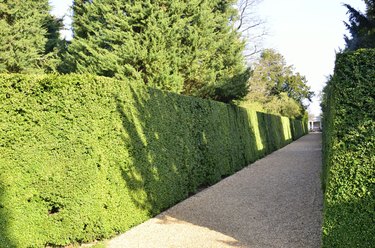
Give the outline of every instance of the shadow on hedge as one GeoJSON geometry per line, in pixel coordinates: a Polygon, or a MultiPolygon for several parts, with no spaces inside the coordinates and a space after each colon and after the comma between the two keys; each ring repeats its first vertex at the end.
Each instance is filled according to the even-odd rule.
{"type": "Polygon", "coordinates": [[[157,223],[162,225],[191,223],[190,224],[223,234],[236,240],[234,243],[216,240],[223,244],[244,247],[251,247],[257,244],[261,244],[265,247],[272,247],[272,244],[281,246],[282,242],[288,241],[287,247],[292,244],[302,247],[317,247],[321,240],[321,225],[320,221],[321,215],[321,193],[315,192],[319,189],[320,159],[320,134],[314,134],[300,140],[298,145],[283,151],[283,156],[287,157],[285,161],[275,162],[276,156],[271,159],[272,167],[262,168],[270,172],[262,175],[258,172],[262,169],[259,163],[254,170],[254,176],[248,176],[246,171],[240,176],[230,178],[221,185],[228,187],[228,191],[219,186],[213,189],[208,189],[195,198],[188,200],[157,217],[157,223]],[[285,172],[293,174],[293,180],[286,182],[285,172]],[[272,237],[266,240],[275,243],[261,243],[265,237],[272,237]],[[311,157],[316,157],[315,163],[309,163],[311,157]],[[272,183],[272,178],[278,178],[278,181],[272,183]],[[279,173],[279,177],[275,177],[275,170],[279,173]],[[312,180],[317,180],[315,184],[311,184],[312,180]],[[279,212],[273,210],[278,209],[283,209],[279,212]],[[310,144],[307,149],[304,144],[310,144]],[[289,161],[294,166],[284,162],[289,161]],[[278,171],[276,167],[283,167],[278,171]],[[269,184],[273,185],[273,189],[270,188],[269,184]],[[297,188],[306,188],[301,191],[297,188]],[[251,183],[255,178],[255,184],[251,183]],[[273,195],[269,199],[267,195],[273,195]],[[315,224],[319,221],[319,225],[315,224]]]}
{"type": "MultiPolygon", "coordinates": [[[[238,109],[228,105],[211,104],[211,102],[193,98],[179,96],[152,89],[142,90],[130,87],[126,97],[119,95],[114,96],[116,103],[116,109],[122,122],[124,146],[128,149],[130,163],[121,169],[122,176],[130,192],[131,198],[137,207],[148,211],[149,215],[153,216],[170,207],[188,197],[189,193],[194,193],[200,188],[213,184],[241,169],[262,156],[264,152],[258,150],[253,129],[258,128],[255,123],[250,123],[247,113],[244,109],[238,109]]],[[[267,132],[261,132],[261,142],[270,142],[267,132]]],[[[282,128],[281,119],[273,118],[277,123],[282,128]]],[[[267,126],[265,122],[263,128],[267,126]]]]}
{"type": "Polygon", "coordinates": [[[284,131],[284,126],[282,122],[282,117],[280,116],[273,115],[257,112],[257,120],[263,149],[257,149],[261,152],[260,157],[262,157],[273,152],[274,151],[286,145],[292,141],[292,135],[289,130],[290,138],[286,138],[284,131]]]}
{"type": "Polygon", "coordinates": [[[10,217],[8,211],[3,204],[4,202],[3,198],[4,198],[5,191],[4,186],[3,187],[1,180],[0,183],[0,247],[9,247],[11,248],[16,247],[9,233],[9,221],[10,217]]]}
{"type": "Polygon", "coordinates": [[[246,109],[240,109],[227,105],[219,106],[211,106],[211,102],[189,98],[183,98],[152,89],[140,89],[129,87],[129,91],[126,96],[115,94],[116,110],[120,116],[123,128],[123,141],[129,152],[130,163],[125,167],[121,167],[122,176],[130,192],[131,197],[138,208],[147,210],[150,216],[155,215],[184,199],[191,193],[196,192],[199,188],[214,184],[222,178],[232,174],[258,159],[278,149],[290,142],[285,136],[281,117],[262,113],[256,113],[255,123],[249,121],[249,117],[246,109]],[[255,128],[259,129],[261,148],[257,144],[255,133],[255,128]]]}
{"type": "MultiPolygon", "coordinates": [[[[130,87],[130,95],[127,100],[119,96],[115,96],[116,102],[116,107],[121,119],[125,135],[122,137],[124,144],[128,149],[130,163],[125,167],[120,167],[122,176],[130,192],[131,197],[136,206],[141,209],[147,210],[150,216],[154,216],[175,203],[187,196],[187,192],[181,183],[187,180],[182,176],[187,173],[181,173],[181,166],[177,166],[176,155],[170,150],[172,141],[169,134],[172,130],[165,130],[165,122],[169,121],[172,116],[166,116],[162,110],[163,106],[159,101],[166,101],[166,97],[158,97],[154,99],[143,92],[130,87]],[[173,154],[170,158],[169,153],[173,154]]],[[[168,106],[173,109],[177,107],[173,105],[168,106]]],[[[164,94],[160,92],[152,92],[155,94],[164,94]]]]}

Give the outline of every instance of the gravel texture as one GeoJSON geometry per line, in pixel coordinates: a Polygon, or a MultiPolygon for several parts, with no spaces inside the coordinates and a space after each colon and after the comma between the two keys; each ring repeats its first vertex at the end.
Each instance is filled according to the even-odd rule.
{"type": "Polygon", "coordinates": [[[263,248],[283,247],[288,248],[304,248],[321,247],[322,203],[322,197],[320,177],[321,169],[321,134],[313,133],[303,137],[287,146],[250,165],[246,168],[180,203],[152,219],[107,242],[107,247],[112,248],[152,248],[223,247],[240,247],[263,248]]]}

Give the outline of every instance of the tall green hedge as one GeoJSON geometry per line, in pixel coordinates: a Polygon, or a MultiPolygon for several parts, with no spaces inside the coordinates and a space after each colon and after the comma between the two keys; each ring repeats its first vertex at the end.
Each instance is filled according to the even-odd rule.
{"type": "Polygon", "coordinates": [[[323,247],[346,247],[350,248],[355,247],[374,247],[375,241],[375,99],[375,50],[361,50],[354,52],[341,54],[337,56],[334,76],[325,89],[323,107],[324,119],[324,185],[325,193],[323,237],[323,247]]]}
{"type": "Polygon", "coordinates": [[[57,76],[51,75],[33,76],[17,75],[0,75],[0,247],[42,247],[46,245],[64,245],[75,242],[83,242],[112,236],[142,222],[185,198],[201,186],[212,184],[242,168],[251,162],[287,144],[305,133],[302,123],[282,117],[260,113],[221,103],[173,94],[150,88],[137,86],[131,82],[122,82],[107,78],[84,75],[57,76]]]}

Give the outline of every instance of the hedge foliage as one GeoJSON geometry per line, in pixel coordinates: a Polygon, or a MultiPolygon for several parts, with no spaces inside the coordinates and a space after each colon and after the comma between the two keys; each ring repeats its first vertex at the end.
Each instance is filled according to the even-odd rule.
{"type": "Polygon", "coordinates": [[[31,76],[19,75],[0,75],[0,244],[4,247],[43,247],[47,245],[64,245],[76,242],[83,242],[112,236],[144,221],[187,197],[201,186],[212,184],[240,169],[259,158],[304,135],[308,127],[300,121],[256,112],[217,102],[179,95],[141,86],[129,82],[85,75],[56,76],[52,75],[31,76]]]}
{"type": "Polygon", "coordinates": [[[324,185],[325,193],[323,239],[323,247],[374,247],[375,241],[375,129],[375,50],[359,50],[355,52],[345,53],[337,56],[334,76],[325,88],[323,105],[324,119],[324,185]]]}

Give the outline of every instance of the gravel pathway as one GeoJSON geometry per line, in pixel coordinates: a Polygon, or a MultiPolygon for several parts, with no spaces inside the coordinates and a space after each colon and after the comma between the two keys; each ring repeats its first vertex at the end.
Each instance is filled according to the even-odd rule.
{"type": "Polygon", "coordinates": [[[296,248],[321,247],[322,196],[320,180],[321,166],[321,134],[313,133],[306,136],[254,163],[244,169],[182,202],[152,219],[107,242],[107,247],[112,248],[144,248],[231,247],[269,248],[275,247],[296,248]]]}

